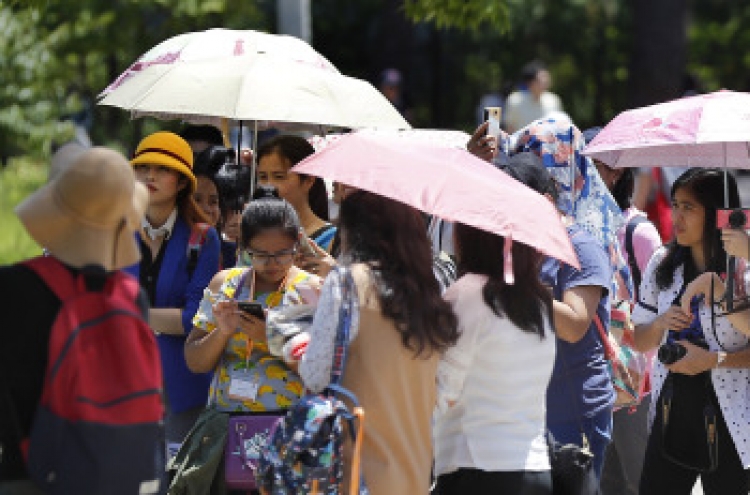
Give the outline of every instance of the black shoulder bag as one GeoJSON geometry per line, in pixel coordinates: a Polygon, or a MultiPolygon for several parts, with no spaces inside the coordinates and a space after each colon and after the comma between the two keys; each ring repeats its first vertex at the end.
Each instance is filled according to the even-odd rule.
{"type": "MultiPolygon", "coordinates": [[[[661,443],[663,456],[682,467],[704,473],[714,472],[718,466],[718,402],[712,388],[711,369],[694,376],[670,372],[665,380],[657,405],[659,409],[653,431],[661,433],[661,443]]],[[[715,329],[715,315],[711,304],[711,313],[712,329],[717,342],[722,347],[715,329]]],[[[678,301],[684,291],[684,287],[677,296],[678,301]]]]}

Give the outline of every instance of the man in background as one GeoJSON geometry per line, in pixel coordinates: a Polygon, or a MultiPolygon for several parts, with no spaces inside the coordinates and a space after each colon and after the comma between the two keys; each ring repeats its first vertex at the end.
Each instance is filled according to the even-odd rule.
{"type": "Polygon", "coordinates": [[[552,84],[552,78],[545,66],[539,61],[533,61],[524,66],[521,73],[522,87],[509,95],[506,104],[504,118],[504,128],[508,133],[512,133],[522,128],[535,120],[542,118],[554,112],[562,112],[563,108],[559,97],[548,90],[552,84]]]}

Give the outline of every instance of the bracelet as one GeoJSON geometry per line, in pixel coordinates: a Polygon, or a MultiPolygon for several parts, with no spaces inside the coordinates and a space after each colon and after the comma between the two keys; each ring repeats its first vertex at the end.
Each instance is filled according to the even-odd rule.
{"type": "Polygon", "coordinates": [[[724,362],[727,356],[727,352],[723,351],[718,351],[717,354],[717,361],[715,367],[716,368],[718,369],[720,365],[724,362]]]}

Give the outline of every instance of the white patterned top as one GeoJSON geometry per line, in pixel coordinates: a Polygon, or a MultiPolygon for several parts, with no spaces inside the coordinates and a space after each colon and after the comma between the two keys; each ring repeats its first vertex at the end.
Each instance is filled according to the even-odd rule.
{"type": "MultiPolygon", "coordinates": [[[[720,368],[711,370],[711,377],[723,416],[744,468],[750,468],[750,369],[734,369],[720,368]]],[[[640,293],[640,300],[632,315],[632,320],[635,325],[648,324],[656,317],[669,309],[683,285],[683,267],[681,266],[675,271],[673,283],[667,290],[660,290],[655,281],[656,268],[665,256],[666,248],[660,248],[652,257],[643,276],[640,293]]],[[[716,316],[716,334],[721,345],[717,341],[711,326],[711,311],[706,305],[701,305],[700,320],[710,351],[725,350],[729,352],[739,351],[748,345],[749,339],[734,328],[726,317],[716,316]]],[[[659,361],[655,359],[651,374],[652,396],[658,398],[669,370],[659,361]]],[[[652,400],[649,412],[649,426],[653,423],[657,400],[652,400]]],[[[667,340],[665,331],[662,343],[667,340]]]]}
{"type": "MultiPolygon", "coordinates": [[[[306,387],[314,392],[321,392],[330,382],[336,335],[342,302],[342,281],[339,272],[335,270],[330,272],[323,285],[319,301],[310,331],[310,342],[305,354],[300,362],[299,373],[306,387]]],[[[352,309],[349,342],[350,343],[356,338],[359,326],[359,311],[358,304],[354,303],[352,309]]]]}

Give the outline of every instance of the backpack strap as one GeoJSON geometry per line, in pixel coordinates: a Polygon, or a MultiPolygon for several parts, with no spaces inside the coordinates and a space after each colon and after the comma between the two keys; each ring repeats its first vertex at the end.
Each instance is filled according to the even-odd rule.
{"type": "Polygon", "coordinates": [[[356,289],[350,270],[347,268],[339,265],[335,269],[336,274],[341,282],[342,303],[339,312],[339,316],[337,330],[334,347],[334,352],[330,383],[334,385],[340,385],[342,381],[350,335],[354,302],[354,297],[356,289]]]}
{"type": "Polygon", "coordinates": [[[628,258],[629,267],[633,282],[635,300],[638,300],[639,291],[641,280],[641,273],[637,263],[633,243],[633,235],[638,225],[647,222],[646,218],[640,215],[637,215],[628,222],[625,233],[625,247],[628,258]]]}
{"type": "Polygon", "coordinates": [[[206,223],[196,223],[192,229],[188,242],[187,249],[187,267],[188,277],[191,278],[197,266],[199,256],[201,250],[207,239],[208,231],[211,226],[206,223]]]}
{"type": "Polygon", "coordinates": [[[607,332],[604,327],[602,322],[598,314],[595,314],[593,319],[596,326],[605,351],[605,356],[608,360],[613,361],[617,361],[618,359],[615,350],[612,346],[607,332]]]}
{"type": "Polygon", "coordinates": [[[23,262],[23,265],[32,270],[36,275],[40,277],[55,295],[59,299],[62,301],[69,298],[82,290],[85,290],[85,285],[81,287],[76,277],[58,260],[51,256],[41,256],[23,262]]]}

